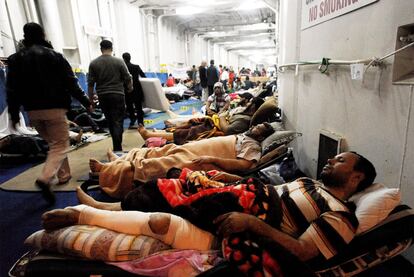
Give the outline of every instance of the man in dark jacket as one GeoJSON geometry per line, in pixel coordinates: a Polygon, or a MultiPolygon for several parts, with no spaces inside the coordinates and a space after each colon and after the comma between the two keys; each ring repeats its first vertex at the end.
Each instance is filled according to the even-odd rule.
{"type": "Polygon", "coordinates": [[[210,60],[210,65],[207,70],[207,78],[208,94],[211,95],[213,94],[214,90],[213,88],[215,83],[218,82],[219,78],[219,74],[217,69],[214,65],[214,60],[210,60]]]}
{"type": "Polygon", "coordinates": [[[129,128],[133,127],[137,119],[139,124],[144,124],[144,113],[142,109],[142,103],[144,99],[143,91],[139,79],[141,77],[146,78],[145,73],[141,70],[140,66],[131,63],[131,55],[127,52],[122,55],[124,61],[127,66],[128,70],[132,76],[133,84],[133,89],[131,93],[125,92],[125,100],[130,119],[129,128]]]}
{"type": "Polygon", "coordinates": [[[207,78],[207,68],[206,70],[207,62],[203,60],[199,68],[199,72],[200,84],[202,88],[202,95],[201,99],[202,101],[206,101],[208,97],[207,78]]]}
{"type": "Polygon", "coordinates": [[[22,105],[27,112],[32,126],[34,126],[40,135],[49,145],[48,156],[43,169],[35,184],[41,189],[45,198],[49,203],[53,204],[55,199],[50,186],[67,183],[71,177],[68,159],[66,154],[69,146],[69,134],[66,113],[70,107],[72,95],[86,107],[91,109],[91,103],[79,86],[76,78],[68,62],[61,54],[54,51],[50,43],[45,40],[45,34],[43,29],[38,23],[27,23],[23,28],[24,34],[23,49],[8,58],[7,91],[7,99],[9,110],[14,129],[19,122],[19,110],[22,105]]]}

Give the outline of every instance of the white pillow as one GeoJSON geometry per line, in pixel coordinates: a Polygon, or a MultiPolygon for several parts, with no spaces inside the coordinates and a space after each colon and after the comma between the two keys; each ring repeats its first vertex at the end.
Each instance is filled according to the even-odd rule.
{"type": "Polygon", "coordinates": [[[401,196],[399,188],[388,188],[382,184],[376,183],[364,190],[352,196],[349,200],[355,203],[356,207],[356,216],[359,222],[359,226],[356,232],[357,235],[362,233],[370,229],[386,218],[393,209],[398,205],[399,205],[401,196]]]}

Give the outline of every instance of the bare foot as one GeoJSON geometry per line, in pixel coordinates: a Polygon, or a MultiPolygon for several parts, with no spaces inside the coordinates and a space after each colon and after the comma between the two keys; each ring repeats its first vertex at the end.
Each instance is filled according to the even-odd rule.
{"type": "Polygon", "coordinates": [[[79,143],[80,143],[82,139],[83,131],[84,130],[80,129],[78,134],[75,139],[76,142],[79,143]]]}
{"type": "Polygon", "coordinates": [[[48,231],[49,231],[69,226],[77,224],[79,218],[80,212],[74,209],[69,208],[67,209],[57,209],[47,212],[42,215],[42,224],[44,229],[48,231]]]}
{"type": "Polygon", "coordinates": [[[89,166],[91,171],[95,173],[99,172],[101,171],[104,164],[95,159],[90,159],[89,162],[89,166]]]}
{"type": "Polygon", "coordinates": [[[117,159],[119,157],[112,151],[113,150],[109,148],[107,151],[107,157],[109,161],[113,161],[117,159]]]}
{"type": "Polygon", "coordinates": [[[83,204],[99,209],[105,210],[118,211],[122,210],[120,202],[109,203],[105,202],[101,202],[94,199],[82,190],[81,187],[77,187],[76,190],[77,196],[79,203],[83,204]]]}
{"type": "Polygon", "coordinates": [[[141,135],[144,140],[150,137],[149,131],[147,130],[146,129],[144,126],[145,125],[139,124],[137,129],[140,135],[141,135]]]}

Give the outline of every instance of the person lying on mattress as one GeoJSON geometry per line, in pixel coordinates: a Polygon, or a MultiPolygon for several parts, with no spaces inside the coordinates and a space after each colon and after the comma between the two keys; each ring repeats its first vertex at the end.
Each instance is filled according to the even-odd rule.
{"type": "MultiPolygon", "coordinates": [[[[50,211],[42,216],[43,226],[47,231],[75,224],[94,225],[120,232],[136,235],[142,234],[159,239],[177,249],[188,249],[205,250],[217,248],[223,237],[223,252],[226,259],[237,264],[238,270],[251,272],[252,267],[260,271],[268,271],[273,276],[281,265],[276,262],[281,258],[277,247],[282,247],[302,261],[307,261],[321,254],[327,259],[334,257],[340,250],[354,238],[358,223],[354,213],[354,206],[347,201],[353,194],[364,189],[372,184],[376,176],[375,168],[366,158],[354,152],[344,152],[329,160],[321,172],[322,183],[308,178],[301,178],[293,182],[275,187],[270,186],[262,187],[253,179],[242,181],[239,185],[245,182],[245,193],[236,196],[242,212],[225,212],[216,217],[213,221],[215,228],[206,232],[179,216],[169,213],[149,213],[137,211],[107,211],[83,205],[50,211]],[[252,192],[254,196],[249,196],[247,192],[252,192]],[[248,253],[256,253],[253,255],[245,255],[248,253]]],[[[196,208],[194,203],[210,197],[203,195],[191,205],[196,208]]],[[[200,216],[207,214],[212,206],[208,206],[200,216]]],[[[227,192],[227,197],[232,201],[227,192]]]]}
{"type": "Polygon", "coordinates": [[[261,157],[261,146],[260,142],[274,132],[273,128],[268,122],[252,127],[243,134],[217,137],[192,142],[182,145],[168,144],[162,147],[152,148],[135,148],[131,150],[125,155],[118,158],[115,154],[108,150],[109,163],[102,163],[94,159],[90,160],[91,175],[99,175],[99,183],[103,190],[112,197],[121,198],[134,188],[133,181],[146,182],[150,180],[165,177],[168,170],[173,167],[182,168],[187,167],[193,170],[210,170],[214,169],[221,170],[228,172],[240,172],[252,168],[261,157]]]}
{"type": "Polygon", "coordinates": [[[247,131],[249,128],[251,119],[253,115],[264,102],[263,98],[253,97],[245,107],[239,107],[229,112],[223,112],[216,116],[210,117],[195,118],[191,119],[186,123],[174,128],[169,128],[169,130],[173,132],[155,131],[148,130],[142,125],[138,126],[138,131],[144,140],[153,137],[160,137],[176,144],[181,145],[190,141],[206,138],[218,136],[237,134],[247,131]]]}

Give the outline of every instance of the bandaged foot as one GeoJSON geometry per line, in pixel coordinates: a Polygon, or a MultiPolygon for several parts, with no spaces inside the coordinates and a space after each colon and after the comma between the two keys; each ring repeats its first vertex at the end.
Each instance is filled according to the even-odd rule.
{"type": "Polygon", "coordinates": [[[47,212],[42,215],[42,225],[45,230],[50,231],[61,228],[74,225],[78,223],[78,220],[80,215],[80,211],[71,208],[68,208],[64,209],[57,209],[47,212]]]}
{"type": "Polygon", "coordinates": [[[101,171],[104,164],[95,159],[90,159],[89,161],[89,165],[91,172],[95,173],[99,173],[101,171]]]}
{"type": "Polygon", "coordinates": [[[176,249],[185,249],[208,250],[213,246],[214,238],[212,234],[198,228],[183,218],[171,214],[163,213],[147,213],[136,211],[109,211],[99,210],[91,207],[87,207],[81,211],[78,224],[95,225],[115,231],[128,234],[137,235],[146,235],[160,240],[176,249]]]}
{"type": "Polygon", "coordinates": [[[107,157],[109,161],[114,161],[119,157],[111,150],[113,149],[108,149],[107,152],[107,157]]]}

